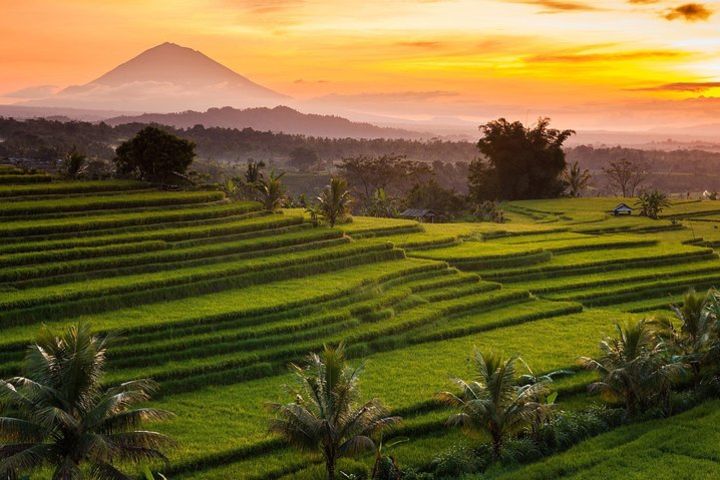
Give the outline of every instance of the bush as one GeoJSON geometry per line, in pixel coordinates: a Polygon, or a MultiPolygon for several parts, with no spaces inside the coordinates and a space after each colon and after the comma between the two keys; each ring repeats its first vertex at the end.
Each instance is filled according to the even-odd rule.
{"type": "Polygon", "coordinates": [[[473,473],[480,470],[475,452],[466,447],[454,445],[449,449],[442,452],[433,459],[430,466],[436,478],[456,478],[461,475],[468,473],[473,473]]]}

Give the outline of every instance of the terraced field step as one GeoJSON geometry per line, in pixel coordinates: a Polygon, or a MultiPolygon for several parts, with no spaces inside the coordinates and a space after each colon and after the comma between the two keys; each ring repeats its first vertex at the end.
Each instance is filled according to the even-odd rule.
{"type": "Polygon", "coordinates": [[[97,312],[130,304],[154,302],[211,292],[223,288],[234,288],[255,283],[265,283],[280,279],[308,275],[364,263],[383,261],[404,257],[403,251],[390,248],[390,245],[359,245],[349,244],[315,251],[292,253],[265,258],[238,261],[221,264],[180,269],[173,271],[97,279],[89,285],[84,281],[6,293],[0,301],[0,320],[6,324],[44,318],[57,318],[70,314],[97,312]]]}
{"type": "Polygon", "coordinates": [[[3,221],[0,225],[0,238],[3,238],[3,248],[0,252],[5,252],[5,244],[12,243],[23,243],[32,241],[74,237],[81,233],[85,236],[90,235],[105,235],[119,233],[124,233],[121,228],[147,230],[159,225],[172,226],[186,225],[186,222],[196,222],[204,220],[211,220],[258,211],[262,207],[256,202],[236,202],[231,204],[206,206],[202,205],[175,210],[151,212],[112,214],[112,212],[82,217],[65,219],[56,219],[39,222],[31,220],[21,220],[3,221]]]}
{"type": "Polygon", "coordinates": [[[505,283],[535,280],[563,275],[576,275],[631,268],[650,267],[715,259],[719,256],[711,249],[668,243],[651,247],[637,248],[611,249],[595,251],[575,252],[555,256],[547,263],[543,265],[520,268],[500,269],[482,272],[483,278],[505,283]]]}
{"type": "Polygon", "coordinates": [[[129,370],[116,370],[108,379],[109,383],[125,378],[134,378],[142,374],[150,376],[161,383],[165,392],[185,391],[210,383],[235,383],[284,372],[288,361],[301,358],[309,351],[315,351],[327,343],[347,342],[351,346],[347,352],[352,356],[361,356],[373,351],[382,351],[397,348],[406,343],[398,336],[432,322],[439,317],[452,317],[480,310],[485,311],[530,299],[526,291],[492,291],[484,294],[431,303],[422,303],[404,310],[393,316],[378,322],[362,323],[356,327],[346,329],[311,341],[295,341],[289,337],[288,343],[254,352],[239,351],[193,359],[191,363],[181,363],[170,361],[158,367],[140,367],[129,370]]]}
{"type": "Polygon", "coordinates": [[[146,189],[150,186],[147,183],[129,180],[101,180],[103,181],[69,182],[54,182],[45,184],[27,185],[6,185],[0,186],[0,198],[7,200],[32,196],[34,199],[40,196],[49,195],[55,195],[62,196],[66,195],[95,193],[106,192],[129,192],[146,189]]]}
{"type": "MultiPolygon", "coordinates": [[[[108,271],[109,276],[119,275],[118,269],[130,269],[122,273],[155,271],[181,268],[192,266],[191,260],[203,259],[203,265],[219,262],[230,262],[248,257],[251,252],[253,257],[271,255],[304,249],[321,248],[349,242],[340,230],[322,229],[306,229],[301,231],[266,237],[260,237],[221,243],[213,243],[206,245],[172,248],[164,241],[151,241],[107,246],[88,249],[73,249],[54,252],[58,257],[76,255],[80,256],[80,250],[88,253],[87,257],[79,260],[39,262],[31,266],[6,268],[0,268],[0,282],[18,282],[39,278],[43,281],[39,285],[53,284],[53,276],[82,272],[108,271]],[[145,264],[150,268],[142,268],[145,264]]],[[[19,260],[27,261],[38,255],[25,255],[19,260]]],[[[0,265],[13,260],[0,256],[0,265]]],[[[52,252],[44,252],[46,257],[52,260],[52,252]]]]}
{"type": "Polygon", "coordinates": [[[710,260],[659,266],[648,268],[632,268],[596,273],[586,273],[576,276],[562,276],[512,284],[516,287],[527,289],[536,294],[552,294],[597,287],[640,282],[648,280],[657,280],[697,274],[715,274],[720,273],[720,260],[714,258],[710,260]]]}
{"type": "Polygon", "coordinates": [[[61,202],[54,200],[47,200],[7,202],[0,206],[0,217],[6,218],[47,214],[50,213],[103,210],[126,208],[190,204],[216,202],[225,199],[224,193],[219,191],[189,191],[187,192],[159,192],[131,194],[120,196],[88,196],[80,198],[66,198],[61,202]]]}
{"type": "MultiPolygon", "coordinates": [[[[186,335],[221,330],[224,326],[257,325],[266,321],[285,320],[342,307],[376,297],[378,289],[401,285],[421,284],[460,275],[442,263],[413,259],[398,259],[381,263],[371,263],[354,266],[325,273],[320,272],[312,278],[306,277],[275,281],[269,284],[261,284],[157,304],[149,304],[126,307],[117,311],[78,317],[57,323],[53,328],[58,328],[81,321],[91,321],[97,332],[102,333],[121,331],[120,340],[127,338],[129,343],[161,340],[186,335]]],[[[0,342],[0,353],[22,353],[35,334],[35,329],[24,327],[5,327],[0,342]]]]}
{"type": "Polygon", "coordinates": [[[625,282],[621,285],[616,286],[600,285],[565,293],[551,294],[546,297],[553,299],[580,302],[589,306],[601,306],[608,305],[653,297],[667,298],[668,296],[681,294],[691,288],[700,291],[720,285],[720,271],[709,274],[688,273],[665,279],[653,279],[635,282],[625,282]]]}
{"type": "Polygon", "coordinates": [[[490,242],[484,242],[468,241],[456,246],[450,247],[410,252],[410,255],[414,257],[446,261],[455,266],[464,270],[477,270],[489,268],[512,267],[523,265],[530,265],[549,261],[552,256],[550,252],[536,247],[494,244],[490,242]]]}
{"type": "Polygon", "coordinates": [[[339,226],[343,231],[354,238],[378,237],[402,234],[422,233],[423,229],[418,222],[412,220],[385,218],[355,217],[351,223],[345,224],[339,226]]]}
{"type": "Polygon", "coordinates": [[[47,183],[51,182],[52,178],[50,175],[44,174],[17,173],[13,172],[6,172],[4,173],[0,173],[0,185],[11,185],[28,184],[47,183]]]}

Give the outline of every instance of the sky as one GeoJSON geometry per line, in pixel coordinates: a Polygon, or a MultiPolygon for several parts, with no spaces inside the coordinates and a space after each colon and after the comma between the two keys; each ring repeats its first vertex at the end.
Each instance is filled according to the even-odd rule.
{"type": "Polygon", "coordinates": [[[197,49],[254,81],[291,97],[311,109],[421,120],[443,117],[473,121],[499,116],[524,120],[549,115],[564,125],[588,128],[651,128],[659,124],[686,125],[713,121],[720,110],[720,0],[691,3],[680,0],[181,0],[150,1],[136,0],[0,0],[0,104],[46,95],[66,86],[86,83],[150,47],[168,41],[197,49]]]}

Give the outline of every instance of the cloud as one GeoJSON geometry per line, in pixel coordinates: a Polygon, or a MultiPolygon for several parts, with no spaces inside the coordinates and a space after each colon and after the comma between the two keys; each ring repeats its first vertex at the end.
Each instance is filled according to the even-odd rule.
{"type": "Polygon", "coordinates": [[[697,3],[689,3],[671,9],[662,15],[665,19],[670,21],[678,19],[684,20],[689,22],[704,21],[708,20],[713,13],[714,12],[705,6],[705,5],[697,3]]]}
{"type": "Polygon", "coordinates": [[[433,49],[441,47],[443,44],[437,41],[408,41],[404,42],[398,42],[398,45],[406,47],[411,47],[421,49],[433,49]]]}
{"type": "Polygon", "coordinates": [[[222,4],[235,8],[240,8],[249,13],[257,14],[261,15],[282,12],[301,6],[305,3],[304,0],[226,0],[222,0],[222,4]]]}
{"type": "Polygon", "coordinates": [[[714,88],[720,88],[720,82],[678,82],[676,83],[672,83],[648,87],[629,89],[633,91],[649,91],[653,92],[664,91],[687,92],[702,92],[714,88]]]}
{"type": "Polygon", "coordinates": [[[450,91],[437,90],[433,91],[412,91],[390,92],[367,93],[353,94],[329,94],[313,99],[317,101],[324,101],[350,103],[379,102],[395,102],[400,103],[409,102],[411,103],[443,98],[458,96],[459,92],[450,91]]]}
{"type": "Polygon", "coordinates": [[[584,11],[596,11],[601,9],[588,3],[568,0],[507,0],[513,3],[518,3],[538,6],[543,8],[542,13],[558,13],[584,11]]]}
{"type": "Polygon", "coordinates": [[[318,100],[322,99],[333,100],[383,100],[407,102],[413,102],[443,97],[453,97],[460,94],[457,92],[452,92],[444,90],[433,90],[421,92],[416,91],[398,92],[359,93],[346,95],[338,93],[332,93],[318,98],[318,100]]]}
{"type": "Polygon", "coordinates": [[[640,51],[617,52],[608,52],[586,53],[579,52],[575,53],[541,54],[527,57],[524,60],[529,63],[586,63],[601,62],[624,61],[634,61],[646,59],[671,58],[675,58],[685,54],[681,52],[668,50],[638,50],[640,51]]]}
{"type": "Polygon", "coordinates": [[[200,110],[224,105],[242,108],[276,105],[277,101],[262,98],[226,83],[201,86],[188,86],[159,81],[140,81],[114,86],[93,83],[82,86],[69,87],[49,97],[27,100],[23,104],[31,106],[62,107],[81,109],[93,109],[138,112],[156,112],[160,113],[175,112],[189,109],[200,110]]]}
{"type": "Polygon", "coordinates": [[[39,86],[33,86],[0,95],[0,97],[29,99],[34,98],[44,98],[53,95],[58,90],[58,86],[48,85],[41,85],[39,86]]]}

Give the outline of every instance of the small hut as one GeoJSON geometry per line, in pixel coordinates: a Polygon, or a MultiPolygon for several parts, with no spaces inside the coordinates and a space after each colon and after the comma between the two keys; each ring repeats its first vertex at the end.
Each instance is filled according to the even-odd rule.
{"type": "Polygon", "coordinates": [[[615,207],[611,212],[614,216],[628,215],[632,215],[633,209],[633,208],[624,203],[621,203],[615,207]]]}
{"type": "Polygon", "coordinates": [[[407,209],[400,213],[400,217],[410,219],[416,220],[422,222],[428,222],[433,223],[435,219],[440,216],[434,211],[429,209],[407,209]]]}

